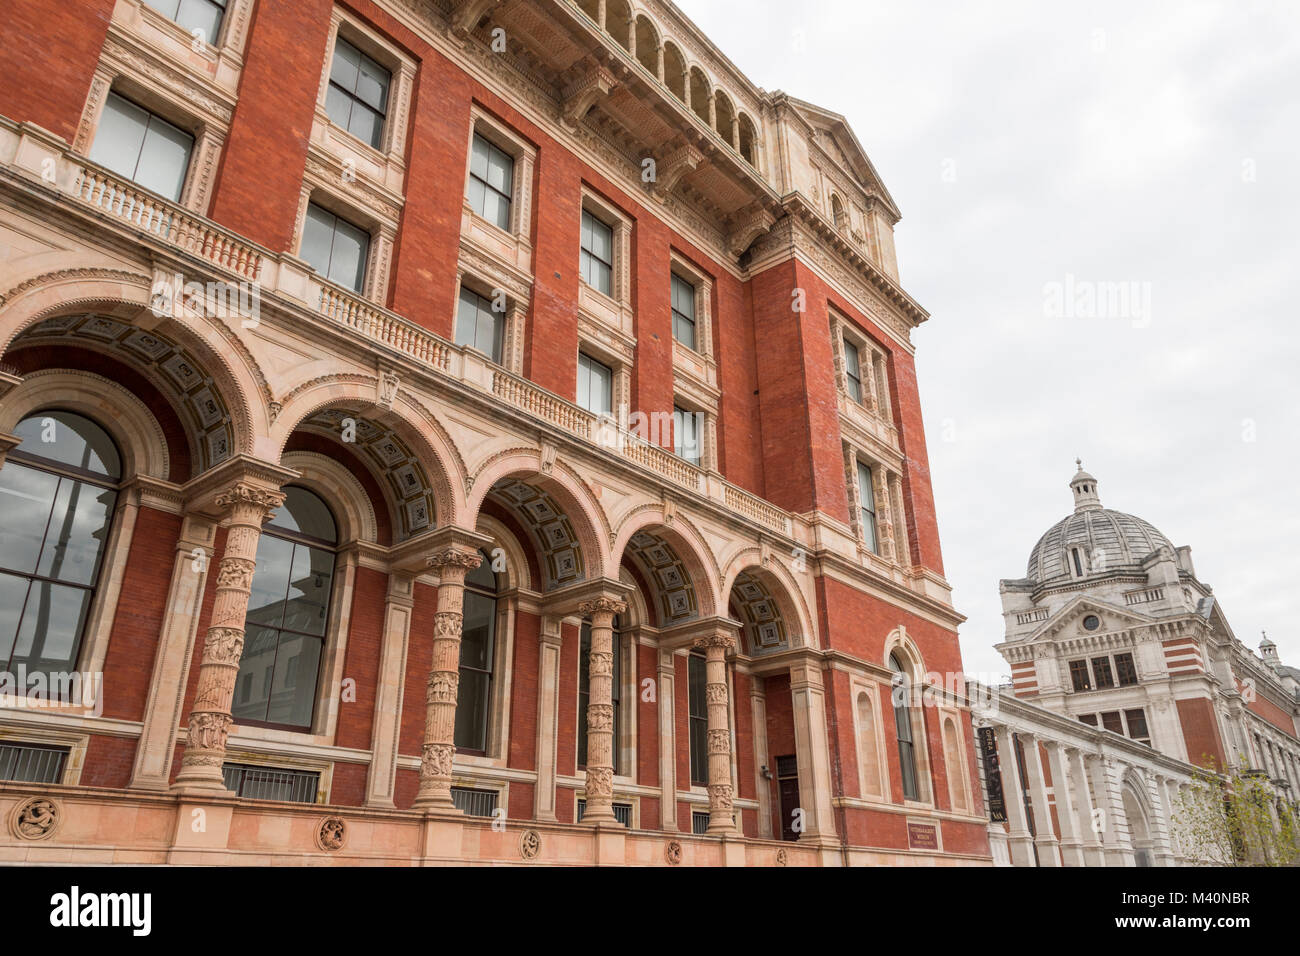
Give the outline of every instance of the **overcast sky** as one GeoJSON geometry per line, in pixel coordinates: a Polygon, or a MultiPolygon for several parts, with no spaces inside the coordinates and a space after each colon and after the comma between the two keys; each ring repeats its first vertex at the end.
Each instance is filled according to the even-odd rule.
{"type": "Polygon", "coordinates": [[[967,0],[678,0],[679,4],[752,81],[845,114],[904,215],[896,234],[902,284],[933,316],[914,336],[943,553],[957,608],[969,617],[960,634],[967,671],[1005,675],[1008,666],[991,647],[1004,636],[997,581],[1022,576],[1036,538],[1073,508],[1068,485],[1077,455],[1098,479],[1103,505],[1146,518],[1178,545],[1191,545],[1198,578],[1212,586],[1237,637],[1255,649],[1264,628],[1290,664],[1300,667],[1300,487],[1300,329],[1300,2],[978,2],[967,0]],[[1108,316],[1082,299],[1072,313],[1056,308],[1070,275],[1076,296],[1102,283],[1136,283],[1123,316],[1108,316]]]}

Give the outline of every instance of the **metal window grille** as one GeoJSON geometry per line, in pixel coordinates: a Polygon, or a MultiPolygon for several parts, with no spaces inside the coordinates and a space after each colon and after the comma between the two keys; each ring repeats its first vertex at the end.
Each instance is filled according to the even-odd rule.
{"type": "Polygon", "coordinates": [[[60,783],[69,749],[27,744],[0,744],[0,780],[39,783],[60,783]]]}
{"type": "Polygon", "coordinates": [[[226,787],[234,792],[240,797],[248,799],[306,803],[311,804],[317,801],[320,779],[320,773],[314,772],[236,764],[225,764],[222,769],[226,787]]]}
{"type": "Polygon", "coordinates": [[[692,834],[699,835],[707,834],[709,828],[710,816],[709,812],[702,812],[694,811],[692,814],[692,834]]]}
{"type": "Polygon", "coordinates": [[[494,790],[452,787],[451,794],[454,805],[468,816],[477,817],[491,817],[497,808],[498,792],[494,790]]]}
{"type": "MultiPolygon", "coordinates": [[[[612,803],[612,810],[617,821],[626,827],[630,828],[632,819],[632,805],[625,803],[612,803]]],[[[577,821],[580,822],[585,815],[586,805],[586,800],[580,798],[577,802],[577,821]]]]}

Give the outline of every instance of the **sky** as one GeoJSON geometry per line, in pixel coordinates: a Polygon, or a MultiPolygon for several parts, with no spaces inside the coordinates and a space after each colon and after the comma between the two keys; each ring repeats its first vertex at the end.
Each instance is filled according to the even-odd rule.
{"type": "Polygon", "coordinates": [[[785,92],[845,115],[903,214],[895,233],[902,285],[933,317],[913,334],[945,567],[957,609],[969,618],[959,631],[966,671],[993,679],[1009,670],[993,647],[1004,635],[998,580],[1025,576],[1028,554],[1041,533],[1070,512],[1075,457],[1097,478],[1103,505],[1149,520],[1177,545],[1190,545],[1198,577],[1213,588],[1232,629],[1253,650],[1265,629],[1285,662],[1300,667],[1300,504],[1300,384],[1300,2],[979,2],[971,0],[677,0],[679,6],[758,87],[785,92]]]}

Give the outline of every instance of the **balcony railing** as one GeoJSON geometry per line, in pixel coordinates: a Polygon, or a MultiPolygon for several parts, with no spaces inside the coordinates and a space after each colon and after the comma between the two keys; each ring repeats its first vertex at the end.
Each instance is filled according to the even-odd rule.
{"type": "Polygon", "coordinates": [[[449,371],[451,348],[448,343],[414,323],[396,314],[322,282],[320,292],[318,307],[321,314],[332,321],[354,330],[367,339],[386,345],[442,372],[449,371]]]}

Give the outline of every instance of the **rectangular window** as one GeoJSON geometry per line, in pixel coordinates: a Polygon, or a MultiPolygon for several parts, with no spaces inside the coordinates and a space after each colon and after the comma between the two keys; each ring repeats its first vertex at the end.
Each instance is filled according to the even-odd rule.
{"type": "Polygon", "coordinates": [[[483,789],[456,787],[451,787],[451,794],[454,805],[468,816],[491,818],[496,809],[499,795],[497,791],[483,789]]]}
{"type": "Polygon", "coordinates": [[[1143,709],[1124,710],[1124,716],[1128,729],[1128,734],[1130,738],[1149,745],[1150,741],[1150,734],[1143,709]]]}
{"type": "Polygon", "coordinates": [[[692,833],[695,835],[702,835],[707,834],[709,828],[710,816],[710,812],[692,811],[691,821],[692,823],[692,833]]]}
{"type": "Polygon", "coordinates": [[[319,273],[331,281],[360,293],[364,288],[370,240],[368,232],[313,203],[309,204],[305,221],[300,256],[319,273]]]}
{"type": "Polygon", "coordinates": [[[1081,714],[1078,719],[1082,722],[1090,726],[1095,727],[1098,725],[1097,715],[1093,714],[1081,714]]]}
{"type": "Polygon", "coordinates": [[[584,210],[582,214],[581,229],[580,273],[582,280],[590,286],[607,295],[613,295],[612,278],[613,254],[613,229],[584,210]]]}
{"type": "Polygon", "coordinates": [[[145,3],[174,21],[192,35],[198,33],[205,44],[215,45],[218,39],[226,7],[226,0],[144,0],[145,3]]]}
{"type": "Polygon", "coordinates": [[[341,37],[337,37],[327,93],[326,110],[331,122],[378,149],[382,142],[392,73],[341,37]]]}
{"type": "Polygon", "coordinates": [[[311,804],[316,802],[321,774],[315,772],[227,763],[222,768],[225,786],[242,798],[311,804]]]}
{"type": "Polygon", "coordinates": [[[109,93],[89,157],[93,161],[151,191],[173,201],[180,200],[194,144],[195,137],[115,93],[109,93]]]}
{"type": "Polygon", "coordinates": [[[475,133],[473,139],[468,190],[468,198],[473,209],[478,215],[505,230],[510,230],[514,166],[514,159],[482,136],[475,133]]]}
{"type": "Polygon", "coordinates": [[[612,395],[613,373],[609,367],[579,352],[577,390],[577,405],[596,415],[607,415],[612,413],[612,395]]]}
{"type": "Polygon", "coordinates": [[[857,403],[861,403],[863,394],[862,389],[860,354],[858,348],[848,341],[843,341],[847,390],[849,397],[857,403]]]}
{"type": "Polygon", "coordinates": [[[1121,715],[1117,710],[1110,712],[1102,712],[1101,719],[1103,728],[1109,731],[1122,735],[1124,732],[1121,715]]]}
{"type": "Polygon", "coordinates": [[[698,467],[701,462],[702,454],[700,430],[700,420],[701,416],[678,406],[674,406],[673,416],[674,432],[674,452],[680,458],[698,467]]]}
{"type": "Polygon", "coordinates": [[[1115,687],[1115,683],[1109,657],[1099,657],[1092,659],[1092,667],[1095,685],[1098,689],[1115,687]]]}
{"type": "Polygon", "coordinates": [[[1131,686],[1138,684],[1138,679],[1132,653],[1124,653],[1115,655],[1115,664],[1119,686],[1131,686]]]}
{"type": "Polygon", "coordinates": [[[707,671],[705,658],[692,654],[688,659],[688,694],[690,777],[692,784],[708,785],[707,752],[707,671]]]}
{"type": "Polygon", "coordinates": [[[696,318],[695,301],[696,291],[694,286],[674,273],[671,277],[671,297],[672,331],[674,339],[694,351],[697,347],[696,336],[696,318]]]}
{"type": "Polygon", "coordinates": [[[12,744],[0,744],[0,780],[30,783],[61,783],[66,759],[69,753],[69,748],[16,743],[12,744]]]}
{"type": "Polygon", "coordinates": [[[455,334],[456,345],[472,347],[489,356],[492,361],[499,364],[502,358],[504,331],[504,313],[493,308],[493,302],[462,286],[460,293],[455,334]]]}
{"type": "Polygon", "coordinates": [[[454,736],[454,743],[458,750],[481,754],[486,753],[488,741],[492,675],[495,654],[496,596],[466,587],[463,597],[462,638],[460,648],[458,691],[454,736]]]}
{"type": "MultiPolygon", "coordinates": [[[[591,647],[591,625],[583,622],[580,633],[577,747],[577,764],[581,767],[586,767],[588,742],[587,721],[589,698],[589,658],[591,647]]],[[[613,714],[612,729],[612,763],[615,774],[619,773],[620,755],[620,710],[622,674],[622,653],[616,618],[612,646],[612,656],[611,701],[613,714]]]]}
{"type": "Polygon", "coordinates": [[[1074,691],[1079,692],[1091,690],[1091,687],[1088,670],[1088,665],[1086,660],[1076,660],[1070,662],[1069,667],[1074,691]]]}
{"type": "Polygon", "coordinates": [[[857,469],[858,488],[860,501],[860,519],[864,541],[868,549],[873,553],[878,553],[878,546],[873,474],[872,469],[862,462],[858,462],[857,469]]]}

